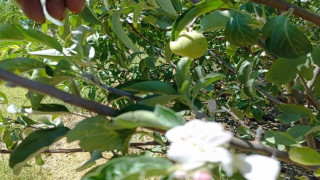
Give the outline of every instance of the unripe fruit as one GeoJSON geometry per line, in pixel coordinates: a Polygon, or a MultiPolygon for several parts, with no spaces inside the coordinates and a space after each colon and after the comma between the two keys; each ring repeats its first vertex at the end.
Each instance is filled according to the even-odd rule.
{"type": "Polygon", "coordinates": [[[45,16],[43,12],[43,9],[39,0],[19,0],[17,1],[21,6],[23,11],[30,19],[35,21],[39,23],[44,23],[46,19],[45,20],[45,16]]]}
{"type": "Polygon", "coordinates": [[[171,41],[170,44],[170,48],[173,53],[184,57],[189,57],[195,59],[200,57],[204,55],[206,52],[208,48],[208,44],[206,39],[204,35],[200,33],[195,31],[190,31],[192,32],[182,32],[176,40],[177,41],[171,41]]]}
{"type": "Polygon", "coordinates": [[[58,20],[63,20],[65,16],[67,11],[66,10],[66,6],[64,0],[46,0],[46,7],[49,14],[54,18],[58,20]]]}
{"type": "Polygon", "coordinates": [[[84,8],[86,0],[65,0],[67,8],[72,12],[77,14],[81,12],[82,12],[82,11],[84,8]]]}

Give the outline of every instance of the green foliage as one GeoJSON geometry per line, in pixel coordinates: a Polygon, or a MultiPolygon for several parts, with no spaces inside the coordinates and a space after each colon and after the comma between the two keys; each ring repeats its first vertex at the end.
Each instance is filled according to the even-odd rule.
{"type": "Polygon", "coordinates": [[[113,119],[115,125],[124,128],[131,128],[129,129],[140,127],[148,127],[156,129],[167,130],[172,128],[183,124],[181,118],[178,117],[172,110],[164,108],[165,107],[160,106],[156,106],[154,112],[146,111],[142,110],[138,111],[128,112],[120,115],[114,118],[113,119]]]}
{"type": "Polygon", "coordinates": [[[147,157],[140,156],[134,157],[127,156],[127,157],[116,158],[109,161],[109,162],[90,171],[83,177],[84,180],[97,179],[103,179],[126,180],[135,180],[140,178],[145,179],[152,176],[162,175],[167,173],[167,170],[173,166],[172,162],[168,160],[163,158],[147,157]]]}
{"type": "Polygon", "coordinates": [[[266,41],[266,48],[272,53],[280,57],[287,58],[296,58],[304,55],[312,51],[312,45],[304,34],[296,27],[288,22],[288,17],[283,15],[271,19],[265,24],[262,30],[263,35],[267,38],[266,41]]]}
{"type": "Polygon", "coordinates": [[[10,157],[9,165],[13,170],[15,174],[19,174],[21,170],[27,163],[27,161],[34,157],[38,156],[40,153],[49,148],[50,145],[54,142],[62,138],[69,130],[68,128],[64,127],[58,127],[56,128],[39,130],[32,133],[13,151],[10,157]]]}
{"type": "Polygon", "coordinates": [[[35,29],[26,29],[20,26],[16,25],[9,24],[5,24],[0,26],[0,40],[3,41],[27,41],[41,43],[50,47],[54,48],[59,51],[62,52],[62,48],[59,42],[54,38],[50,36],[46,35],[40,31],[35,29]]]}
{"type": "Polygon", "coordinates": [[[79,146],[84,149],[90,151],[96,150],[107,151],[111,151],[116,150],[124,152],[128,152],[129,141],[135,129],[131,129],[111,124],[107,119],[101,116],[95,116],[97,117],[88,118],[82,121],[78,124],[72,130],[68,132],[67,136],[68,142],[77,141],[75,140],[80,140],[79,146]]]}
{"type": "Polygon", "coordinates": [[[257,28],[256,30],[256,26],[258,25],[251,16],[240,12],[235,12],[230,18],[226,26],[225,35],[226,40],[230,42],[231,44],[242,47],[242,46],[246,46],[253,45],[257,43],[259,39],[259,32],[257,28]]]}
{"type": "Polygon", "coordinates": [[[289,158],[293,161],[303,165],[307,165],[311,166],[318,165],[320,164],[320,156],[318,152],[310,148],[304,147],[300,148],[295,148],[289,151],[289,158]]]}
{"type": "Polygon", "coordinates": [[[302,106],[293,104],[282,104],[284,105],[279,105],[278,104],[277,109],[283,113],[276,117],[278,119],[285,124],[293,122],[298,121],[302,118],[306,117],[308,118],[315,119],[315,117],[312,112],[312,111],[302,106]]]}
{"type": "Polygon", "coordinates": [[[266,75],[266,79],[271,82],[277,85],[280,85],[288,83],[293,81],[297,74],[299,73],[300,67],[304,65],[306,61],[306,56],[301,56],[301,57],[294,59],[290,59],[280,58],[275,61],[271,66],[269,69],[268,73],[266,75]]]}

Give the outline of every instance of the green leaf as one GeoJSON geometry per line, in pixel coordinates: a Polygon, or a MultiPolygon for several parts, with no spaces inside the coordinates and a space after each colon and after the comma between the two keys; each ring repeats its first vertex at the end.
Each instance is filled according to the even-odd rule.
{"type": "Polygon", "coordinates": [[[25,138],[22,142],[12,153],[9,160],[9,164],[10,166],[13,170],[14,174],[19,174],[24,166],[26,165],[28,160],[34,157],[37,157],[40,153],[49,148],[50,145],[56,141],[62,138],[69,130],[68,128],[64,127],[58,127],[56,128],[47,129],[43,129],[36,131],[35,131],[25,138]]]}
{"type": "Polygon", "coordinates": [[[135,7],[133,14],[133,21],[132,19],[133,23],[133,25],[136,29],[137,27],[138,22],[140,15],[140,14],[142,11],[146,6],[147,5],[145,1],[139,1],[135,7]]]}
{"type": "Polygon", "coordinates": [[[274,62],[273,63],[266,74],[266,79],[270,82],[276,85],[280,85],[288,83],[294,80],[294,79],[298,73],[301,66],[303,66],[306,62],[307,58],[306,56],[302,56],[295,59],[290,59],[280,58],[278,59],[274,62]]]}
{"type": "Polygon", "coordinates": [[[28,52],[28,54],[35,56],[36,56],[49,59],[56,60],[58,61],[62,59],[65,59],[65,53],[67,56],[71,56],[70,52],[64,49],[63,48],[64,54],[54,49],[45,49],[47,50],[42,50],[38,51],[28,52]]]}
{"type": "Polygon", "coordinates": [[[184,124],[183,119],[179,116],[177,116],[175,112],[172,110],[163,106],[157,105],[155,108],[154,113],[158,118],[160,122],[166,126],[171,128],[182,125],[184,124]]]}
{"type": "Polygon", "coordinates": [[[307,135],[313,132],[318,131],[320,130],[320,126],[316,126],[302,125],[296,125],[292,127],[286,131],[288,133],[293,136],[293,137],[297,139],[307,135]]]}
{"type": "Polygon", "coordinates": [[[261,121],[263,116],[263,112],[261,111],[260,110],[257,106],[252,106],[251,111],[255,119],[259,122],[261,121]]]}
{"type": "Polygon", "coordinates": [[[173,167],[173,163],[167,159],[163,158],[155,157],[150,157],[140,156],[136,157],[124,156],[125,157],[116,158],[111,160],[105,164],[93,169],[86,174],[83,178],[83,180],[101,179],[120,180],[129,180],[148,179],[148,177],[166,175],[170,172],[167,170],[173,167]]]}
{"type": "Polygon", "coordinates": [[[251,59],[248,59],[250,60],[243,59],[245,60],[240,61],[237,66],[236,71],[237,76],[240,83],[245,84],[246,84],[249,79],[252,72],[253,65],[253,61],[255,60],[251,59]]]}
{"type": "Polygon", "coordinates": [[[84,21],[88,22],[88,23],[100,25],[102,24],[96,16],[94,13],[93,15],[93,13],[87,5],[86,5],[83,10],[79,15],[83,20],[84,18],[84,21]]]}
{"type": "Polygon", "coordinates": [[[285,132],[281,132],[269,130],[268,132],[267,130],[264,136],[265,140],[270,143],[274,144],[279,145],[279,144],[287,146],[296,145],[297,143],[295,138],[290,135],[290,134],[285,132]]]}
{"type": "Polygon", "coordinates": [[[26,128],[26,126],[30,126],[36,124],[37,124],[37,122],[25,116],[18,116],[17,121],[19,123],[25,126],[26,128]]]}
{"type": "Polygon", "coordinates": [[[154,95],[150,97],[147,97],[139,101],[138,104],[149,106],[153,107],[154,106],[157,104],[164,105],[166,105],[171,101],[175,99],[181,98],[181,95],[154,95]]]}
{"type": "Polygon", "coordinates": [[[44,165],[44,162],[41,156],[41,153],[39,156],[35,157],[35,161],[37,165],[44,165]]]}
{"type": "Polygon", "coordinates": [[[241,12],[235,12],[229,20],[226,27],[225,32],[225,39],[231,43],[232,44],[240,47],[253,45],[257,43],[259,39],[259,32],[255,27],[251,27],[250,24],[254,24],[253,20],[251,16],[243,13],[241,12]]]}
{"type": "Polygon", "coordinates": [[[308,117],[312,119],[316,119],[311,110],[304,107],[304,106],[293,104],[282,104],[276,106],[279,111],[283,113],[279,115],[275,118],[286,124],[297,121],[304,117],[308,117]]]}
{"type": "Polygon", "coordinates": [[[318,168],[314,173],[314,174],[316,177],[320,177],[320,168],[318,168]]]}
{"type": "Polygon", "coordinates": [[[29,28],[30,29],[26,29],[20,26],[11,24],[2,24],[4,25],[0,25],[0,41],[18,41],[22,40],[32,42],[40,43],[46,45],[59,51],[62,52],[62,47],[58,41],[54,38],[45,34],[38,30],[29,28]]]}
{"type": "Polygon", "coordinates": [[[320,165],[320,157],[319,153],[315,150],[307,147],[302,147],[300,148],[296,148],[292,150],[289,151],[289,158],[293,161],[300,164],[310,166],[315,166],[320,165]]]}
{"type": "Polygon", "coordinates": [[[163,10],[169,14],[171,16],[175,18],[179,16],[178,15],[172,4],[171,0],[156,0],[156,1],[161,8],[163,10]]]}
{"type": "Polygon", "coordinates": [[[230,110],[241,120],[243,120],[244,116],[243,110],[242,112],[240,109],[234,107],[230,107],[230,110]]]}
{"type": "Polygon", "coordinates": [[[182,89],[181,88],[183,84],[186,80],[189,80],[190,76],[190,71],[189,73],[190,66],[192,62],[193,61],[189,58],[183,58],[181,59],[180,59],[177,65],[175,77],[175,82],[178,88],[178,89],[182,89]]]}
{"type": "Polygon", "coordinates": [[[318,44],[314,49],[313,47],[312,53],[312,57],[314,64],[317,64],[315,65],[320,66],[320,44],[318,44]]]}
{"type": "Polygon", "coordinates": [[[199,79],[196,83],[194,87],[193,86],[192,95],[194,97],[196,97],[199,91],[203,88],[204,88],[213,83],[226,77],[224,76],[226,75],[224,75],[220,73],[212,73],[214,74],[209,74],[204,77],[199,79]]]}
{"type": "Polygon", "coordinates": [[[246,128],[242,126],[241,126],[237,128],[237,133],[241,136],[239,137],[244,138],[251,139],[252,137],[252,136],[251,132],[252,134],[251,130],[246,128]]]}
{"type": "Polygon", "coordinates": [[[1,92],[0,93],[0,101],[3,103],[8,104],[8,100],[5,94],[1,92]]]}
{"type": "Polygon", "coordinates": [[[40,61],[34,59],[26,58],[15,58],[13,59],[7,59],[0,61],[0,68],[7,71],[18,73],[20,73],[32,70],[34,69],[45,68],[46,64],[45,64],[40,61]]]}
{"type": "Polygon", "coordinates": [[[231,10],[227,10],[219,11],[221,10],[216,10],[203,17],[200,24],[204,32],[214,31],[219,30],[225,28],[230,18],[235,12],[235,11],[231,10]]]}
{"type": "Polygon", "coordinates": [[[307,60],[304,65],[299,67],[300,68],[299,70],[299,74],[300,74],[305,78],[307,79],[305,80],[310,80],[312,79],[314,75],[313,76],[313,72],[315,68],[315,67],[310,59],[311,58],[307,58],[307,60]]]}
{"type": "Polygon", "coordinates": [[[308,39],[297,27],[293,25],[288,22],[288,16],[280,15],[269,20],[265,25],[262,30],[262,32],[266,39],[265,47],[272,53],[280,57],[287,58],[296,58],[300,56],[306,55],[308,53],[312,51],[312,46],[308,39]]]}
{"type": "Polygon", "coordinates": [[[176,126],[181,125],[182,125],[182,123],[181,119],[176,116],[174,112],[170,110],[158,105],[153,112],[143,110],[133,111],[125,113],[113,118],[113,120],[114,124],[120,127],[125,128],[131,128],[129,129],[140,127],[146,127],[160,129],[164,130],[168,130],[176,126]]]}
{"type": "Polygon", "coordinates": [[[135,52],[140,52],[140,50],[135,46],[131,40],[126,34],[122,27],[120,20],[120,16],[122,12],[122,10],[118,10],[113,14],[111,19],[112,21],[112,29],[117,36],[127,47],[135,52]]]}
{"type": "Polygon", "coordinates": [[[175,89],[170,85],[166,83],[159,81],[141,81],[143,82],[138,82],[128,86],[124,87],[123,90],[132,91],[134,92],[145,93],[151,92],[155,94],[173,94],[177,93],[175,89]]]}
{"type": "Polygon", "coordinates": [[[88,26],[82,25],[81,25],[71,32],[72,36],[71,40],[74,44],[75,45],[74,49],[77,53],[77,56],[80,58],[88,57],[88,50],[85,49],[90,49],[85,47],[89,45],[84,45],[84,42],[87,37],[92,34],[95,33],[95,30],[88,26]]]}
{"type": "Polygon", "coordinates": [[[39,114],[57,114],[66,113],[70,113],[70,112],[64,105],[56,104],[40,104],[38,108],[34,111],[34,113],[39,114]]]}
{"type": "Polygon", "coordinates": [[[246,83],[243,90],[244,90],[245,95],[246,95],[251,98],[257,97],[256,96],[256,90],[254,85],[255,81],[254,79],[249,79],[246,83]]]}
{"type": "Polygon", "coordinates": [[[124,152],[124,153],[128,151],[130,138],[136,129],[125,129],[114,125],[108,120],[104,117],[100,116],[95,116],[97,117],[88,118],[82,121],[75,126],[67,135],[67,141],[70,142],[78,140],[81,142],[79,144],[81,148],[90,151],[96,150],[107,151],[112,151],[116,150],[124,152]]]}
{"type": "Polygon", "coordinates": [[[208,0],[198,3],[189,9],[177,18],[173,25],[172,31],[171,40],[175,40],[176,38],[185,27],[187,25],[193,20],[197,17],[214,10],[221,8],[228,8],[228,5],[222,0],[208,0]]]}

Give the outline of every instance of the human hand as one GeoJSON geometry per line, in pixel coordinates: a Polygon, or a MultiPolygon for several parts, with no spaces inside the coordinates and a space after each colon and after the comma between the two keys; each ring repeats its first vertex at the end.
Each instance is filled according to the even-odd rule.
{"type": "MultiPolygon", "coordinates": [[[[46,0],[46,8],[49,15],[58,20],[63,20],[65,17],[68,8],[71,12],[76,13],[80,13],[83,9],[85,5],[85,0],[46,0]]],[[[23,11],[30,19],[35,21],[39,23],[44,23],[46,19],[43,10],[40,0],[16,0],[16,1],[21,7],[23,11]]]]}

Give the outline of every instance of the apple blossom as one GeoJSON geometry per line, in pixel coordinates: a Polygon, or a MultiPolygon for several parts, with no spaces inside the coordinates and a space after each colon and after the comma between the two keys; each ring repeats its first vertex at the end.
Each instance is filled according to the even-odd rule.
{"type": "Polygon", "coordinates": [[[230,177],[237,171],[240,171],[247,180],[276,180],[279,174],[280,169],[280,165],[279,161],[269,157],[258,155],[232,154],[226,147],[227,143],[232,139],[232,135],[230,132],[224,131],[223,127],[219,124],[214,122],[207,122],[195,119],[189,122],[183,126],[179,126],[169,130],[166,134],[167,139],[171,141],[171,145],[167,153],[167,157],[179,164],[178,169],[175,174],[176,179],[182,179],[187,176],[188,172],[193,174],[193,180],[206,180],[212,179],[211,174],[198,170],[208,164],[213,164],[212,168],[216,167],[220,164],[223,171],[230,177]]]}
{"type": "Polygon", "coordinates": [[[193,120],[182,126],[176,127],[169,130],[166,134],[167,139],[172,142],[170,147],[167,153],[168,158],[176,162],[181,164],[181,170],[190,170],[198,168],[204,165],[209,162],[212,163],[218,163],[227,164],[231,163],[232,159],[232,154],[223,146],[231,140],[232,136],[231,132],[224,131],[223,127],[219,124],[214,122],[207,122],[199,120],[193,120]]]}
{"type": "Polygon", "coordinates": [[[240,167],[240,171],[247,180],[258,180],[256,179],[263,180],[276,180],[279,174],[280,170],[280,165],[279,161],[269,157],[255,154],[256,155],[250,155],[244,158],[244,160],[247,165],[243,166],[240,167]],[[250,165],[250,169],[249,167],[248,165],[250,165]]]}

